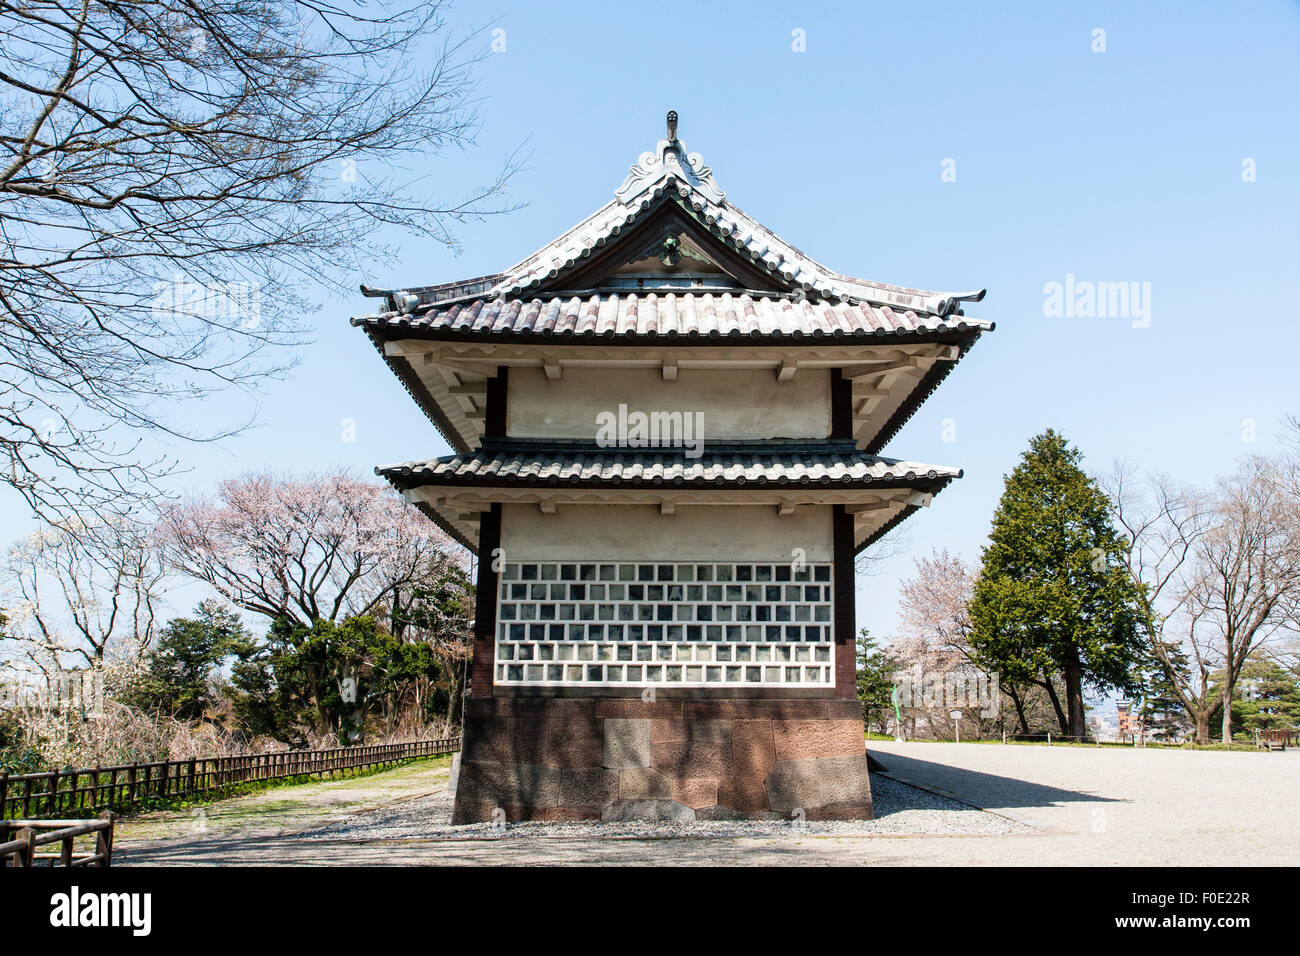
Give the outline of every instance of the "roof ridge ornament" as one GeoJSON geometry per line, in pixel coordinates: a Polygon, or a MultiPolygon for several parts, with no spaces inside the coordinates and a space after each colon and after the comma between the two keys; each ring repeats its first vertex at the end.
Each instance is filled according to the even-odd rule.
{"type": "Polygon", "coordinates": [[[643,152],[615,194],[620,203],[633,206],[645,192],[662,191],[676,183],[681,183],[703,195],[709,202],[722,203],[726,195],[713,178],[712,171],[704,162],[702,155],[698,153],[687,154],[684,146],[677,137],[678,115],[674,109],[667,113],[667,137],[657,143],[655,152],[643,152]]]}

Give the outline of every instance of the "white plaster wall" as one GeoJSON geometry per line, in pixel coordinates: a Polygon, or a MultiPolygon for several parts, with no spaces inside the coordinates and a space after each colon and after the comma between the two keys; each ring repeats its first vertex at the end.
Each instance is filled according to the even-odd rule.
{"type": "Polygon", "coordinates": [[[616,413],[621,402],[631,411],[703,412],[704,440],[791,438],[828,438],[831,427],[830,370],[801,370],[788,382],[777,382],[774,370],[681,369],[677,381],[664,381],[659,369],[565,368],[561,380],[548,380],[541,369],[517,367],[509,371],[507,403],[507,434],[512,437],[595,439],[598,429],[597,416],[605,411],[616,413]]]}
{"type": "Polygon", "coordinates": [[[548,560],[625,560],[668,561],[715,560],[791,561],[793,548],[803,548],[806,562],[827,562],[833,559],[831,506],[799,506],[792,515],[778,516],[775,506],[718,505],[680,506],[675,515],[661,515],[657,505],[560,505],[556,515],[544,515],[536,505],[508,504],[503,506],[501,543],[507,561],[548,560]]]}

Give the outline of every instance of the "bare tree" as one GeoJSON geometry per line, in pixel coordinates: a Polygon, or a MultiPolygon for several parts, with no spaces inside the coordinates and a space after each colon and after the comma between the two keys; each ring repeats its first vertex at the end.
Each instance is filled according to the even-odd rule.
{"type": "Polygon", "coordinates": [[[464,561],[464,550],[392,490],[341,472],[291,481],[263,473],[221,483],[215,499],[198,499],[165,509],[158,526],[158,539],[168,562],[177,570],[207,584],[234,605],[273,619],[285,618],[308,626],[317,619],[331,620],[388,610],[404,591],[424,580],[431,566],[464,561]]]}
{"type": "MultiPolygon", "coordinates": [[[[903,664],[950,674],[976,674],[984,670],[969,642],[972,627],[969,608],[979,570],[956,555],[937,550],[928,556],[916,560],[914,574],[900,585],[900,633],[891,641],[890,650],[903,664]]],[[[1044,705],[1043,696],[1035,693],[1033,688],[1008,681],[1000,675],[998,689],[1012,704],[1022,733],[1029,733],[1032,719],[1044,705]]],[[[1002,717],[978,717],[967,709],[963,723],[969,725],[964,732],[984,736],[998,729],[1002,717]]],[[[944,737],[951,733],[951,720],[945,707],[927,715],[933,732],[944,737]]]]}
{"type": "Polygon", "coordinates": [[[150,541],[148,530],[124,521],[115,521],[86,534],[80,528],[46,527],[11,547],[7,569],[14,592],[13,633],[3,640],[8,645],[6,656],[12,663],[17,658],[45,674],[62,667],[72,658],[92,667],[103,667],[110,650],[118,650],[126,659],[136,659],[147,650],[153,640],[165,573],[161,562],[150,541]]]}
{"type": "Polygon", "coordinates": [[[1195,578],[1200,553],[1197,549],[1213,522],[1213,501],[1201,491],[1159,474],[1140,475],[1132,464],[1118,461],[1100,481],[1111,502],[1113,520],[1130,542],[1124,558],[1129,573],[1143,589],[1145,622],[1152,658],[1196,728],[1198,743],[1209,743],[1211,723],[1223,705],[1220,690],[1213,687],[1209,676],[1218,658],[1218,644],[1204,644],[1191,624],[1188,581],[1195,578]]]}
{"type": "Polygon", "coordinates": [[[147,449],[149,437],[212,440],[244,427],[248,418],[220,423],[188,413],[217,389],[251,390],[291,365],[289,346],[302,342],[307,283],[340,283],[342,270],[386,256],[378,236],[383,226],[399,226],[434,242],[454,246],[454,223],[502,208],[497,195],[512,165],[466,199],[439,203],[418,178],[398,178],[401,164],[471,142],[477,122],[467,94],[474,55],[448,35],[438,0],[412,0],[411,6],[290,0],[0,0],[0,437],[0,478],[49,523],[69,514],[122,509],[126,492],[146,493],[173,465],[147,449]]]}
{"type": "Polygon", "coordinates": [[[1215,690],[1220,699],[1222,742],[1231,743],[1231,702],[1236,682],[1250,654],[1294,621],[1300,605],[1300,545],[1293,522],[1293,505],[1284,491],[1276,464],[1260,457],[1246,459],[1231,477],[1220,482],[1215,496],[1210,527],[1196,544],[1196,568],[1187,578],[1184,602],[1190,622],[1190,640],[1193,647],[1214,647],[1223,676],[1215,690]]]}

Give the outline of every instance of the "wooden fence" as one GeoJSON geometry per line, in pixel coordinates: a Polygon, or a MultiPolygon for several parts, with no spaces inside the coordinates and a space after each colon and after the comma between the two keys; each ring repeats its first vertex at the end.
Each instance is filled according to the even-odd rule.
{"type": "Polygon", "coordinates": [[[106,867],[111,865],[114,816],[111,811],[104,811],[94,820],[18,820],[0,821],[0,867],[10,866],[28,868],[39,865],[75,867],[91,866],[106,867]],[[75,839],[94,835],[93,853],[77,856],[75,849],[75,839]],[[37,848],[59,843],[58,853],[37,853],[37,848]]]}
{"type": "Polygon", "coordinates": [[[417,758],[453,753],[460,748],[460,737],[307,751],[289,751],[88,768],[13,775],[0,771],[0,821],[14,816],[26,819],[68,817],[133,806],[152,800],[163,802],[169,799],[218,791],[246,782],[272,780],[298,776],[331,774],[417,758]]]}

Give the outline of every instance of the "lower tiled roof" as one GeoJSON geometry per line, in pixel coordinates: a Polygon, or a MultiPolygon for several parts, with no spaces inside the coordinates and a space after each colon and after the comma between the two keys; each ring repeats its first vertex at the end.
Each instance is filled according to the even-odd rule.
{"type": "Polygon", "coordinates": [[[593,483],[633,486],[658,485],[689,486],[792,485],[850,486],[875,482],[920,487],[941,486],[961,476],[961,469],[878,457],[856,450],[853,441],[785,441],[705,443],[700,457],[687,457],[685,449],[602,447],[592,442],[562,442],[519,439],[487,440],[478,451],[381,467],[375,471],[402,488],[427,484],[468,485],[543,485],[593,483]]]}

